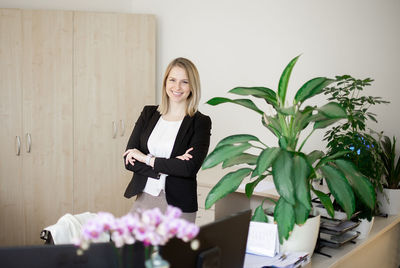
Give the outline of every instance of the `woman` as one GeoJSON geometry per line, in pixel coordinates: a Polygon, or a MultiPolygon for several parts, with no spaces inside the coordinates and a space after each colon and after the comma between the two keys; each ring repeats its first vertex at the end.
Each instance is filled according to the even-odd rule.
{"type": "Polygon", "coordinates": [[[145,106],[135,126],[128,142],[127,149],[124,155],[126,168],[134,172],[132,179],[123,195],[128,198],[137,195],[137,198],[133,206],[133,210],[140,208],[145,209],[157,207],[164,211],[168,204],[180,208],[183,212],[182,217],[191,222],[195,222],[197,207],[197,187],[196,176],[207,154],[210,141],[211,119],[197,110],[200,98],[200,83],[198,71],[192,62],[184,58],[177,58],[170,63],[166,70],[163,81],[161,106],[145,106]]]}

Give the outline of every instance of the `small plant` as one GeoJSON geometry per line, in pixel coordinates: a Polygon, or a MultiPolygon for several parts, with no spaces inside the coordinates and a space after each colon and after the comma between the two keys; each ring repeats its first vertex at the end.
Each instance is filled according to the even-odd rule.
{"type": "Polygon", "coordinates": [[[381,157],[384,164],[384,174],[386,183],[384,187],[391,189],[400,189],[400,158],[396,154],[396,138],[392,137],[393,143],[388,136],[384,136],[381,141],[382,149],[381,157]],[[395,162],[397,157],[397,163],[395,162]]]}
{"type": "Polygon", "coordinates": [[[388,103],[380,97],[366,96],[362,95],[362,91],[374,81],[370,78],[362,79],[356,79],[349,75],[337,76],[334,85],[324,89],[324,95],[330,95],[328,100],[333,101],[337,101],[345,110],[347,114],[347,120],[333,127],[326,132],[324,139],[328,141],[328,154],[332,155],[344,150],[349,150],[349,153],[343,156],[346,159],[351,161],[356,165],[360,172],[370,179],[376,191],[382,191],[382,177],[384,165],[381,156],[382,151],[378,140],[371,134],[375,131],[366,131],[366,126],[368,119],[377,122],[376,115],[368,110],[372,105],[388,103]]]}
{"type": "MultiPolygon", "coordinates": [[[[325,77],[317,77],[310,80],[297,90],[295,97],[288,106],[286,96],[288,85],[292,70],[299,56],[291,60],[282,73],[277,91],[264,87],[236,87],[228,92],[243,96],[250,96],[264,100],[266,105],[272,106],[274,114],[267,114],[250,99],[233,99],[217,97],[210,99],[207,103],[211,105],[218,105],[224,103],[231,103],[242,106],[255,111],[260,118],[260,122],[276,136],[279,147],[270,147],[252,134],[241,134],[229,136],[221,140],[203,162],[203,169],[211,168],[221,163],[223,168],[236,165],[241,165],[238,169],[225,175],[214,187],[209,193],[206,199],[205,207],[209,208],[216,202],[238,188],[244,178],[249,177],[253,180],[246,184],[246,194],[249,198],[257,184],[268,176],[272,176],[276,188],[280,196],[274,208],[274,219],[278,225],[280,243],[287,239],[295,224],[302,225],[308,218],[312,209],[311,196],[311,191],[317,195],[329,214],[333,217],[334,213],[333,205],[328,194],[314,188],[312,182],[322,176],[326,179],[330,191],[350,219],[355,210],[355,195],[366,206],[372,209],[375,205],[376,197],[372,184],[357,170],[351,162],[339,158],[349,153],[348,149],[343,149],[334,154],[328,155],[318,150],[308,153],[301,151],[304,145],[315,130],[325,128],[342,119],[347,117],[346,111],[338,103],[333,101],[319,107],[306,105],[306,101],[315,96],[322,93],[324,88],[335,81],[325,77]],[[299,135],[307,130],[309,134],[303,136],[299,135]]],[[[253,219],[260,221],[267,221],[261,205],[255,212],[253,219]]]]}

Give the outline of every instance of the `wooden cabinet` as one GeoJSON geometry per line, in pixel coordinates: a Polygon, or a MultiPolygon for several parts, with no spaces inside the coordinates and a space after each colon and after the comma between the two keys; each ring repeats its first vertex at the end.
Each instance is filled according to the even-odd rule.
{"type": "Polygon", "coordinates": [[[73,143],[72,120],[72,58],[67,55],[72,55],[72,16],[72,12],[62,12],[1,10],[1,80],[1,118],[2,126],[0,131],[1,153],[1,242],[9,244],[29,244],[39,242],[40,229],[56,221],[61,213],[72,210],[72,147],[73,143]]]}
{"type": "Polygon", "coordinates": [[[74,109],[75,137],[80,137],[75,140],[74,200],[75,212],[79,213],[88,210],[95,212],[102,210],[111,212],[116,215],[121,216],[129,211],[133,201],[123,198],[124,191],[133,173],[125,171],[122,157],[134,123],[139,116],[144,104],[151,104],[155,102],[155,21],[153,16],[105,13],[99,13],[75,12],[74,37],[74,72],[75,82],[74,91],[75,105],[74,109]]]}
{"type": "Polygon", "coordinates": [[[45,227],[54,223],[65,213],[108,211],[120,216],[128,211],[132,202],[123,198],[123,192],[132,174],[123,170],[122,155],[131,130],[144,104],[153,104],[155,100],[155,18],[150,15],[117,14],[64,11],[40,11],[9,9],[0,9],[0,169],[0,245],[42,244],[39,238],[40,231],[45,227]]]}
{"type": "Polygon", "coordinates": [[[21,45],[22,35],[22,14],[13,10],[2,9],[0,12],[0,123],[1,121],[0,130],[0,241],[2,245],[6,241],[16,241],[23,244],[25,237],[25,232],[15,230],[23,230],[24,224],[24,210],[23,199],[21,199],[22,189],[22,158],[21,154],[25,154],[21,138],[24,135],[22,131],[22,90],[21,71],[22,49],[21,45]]]}

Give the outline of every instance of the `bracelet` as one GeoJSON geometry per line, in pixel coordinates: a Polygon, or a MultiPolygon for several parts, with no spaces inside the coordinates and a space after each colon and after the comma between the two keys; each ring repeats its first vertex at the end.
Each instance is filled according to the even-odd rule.
{"type": "Polygon", "coordinates": [[[146,157],[146,164],[150,166],[150,164],[151,158],[154,156],[152,154],[148,154],[146,157]]]}

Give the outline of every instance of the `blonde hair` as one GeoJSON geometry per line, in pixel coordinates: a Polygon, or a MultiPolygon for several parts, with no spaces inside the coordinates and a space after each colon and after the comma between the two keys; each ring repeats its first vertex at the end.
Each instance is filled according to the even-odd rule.
{"type": "Polygon", "coordinates": [[[190,93],[187,99],[186,114],[192,117],[197,111],[201,95],[200,79],[198,71],[195,65],[189,60],[185,58],[180,57],[173,60],[167,67],[164,75],[162,89],[162,96],[161,103],[158,108],[158,111],[163,115],[167,113],[169,108],[169,98],[166,92],[166,82],[170,72],[173,67],[179,67],[185,70],[188,77],[190,93]]]}

